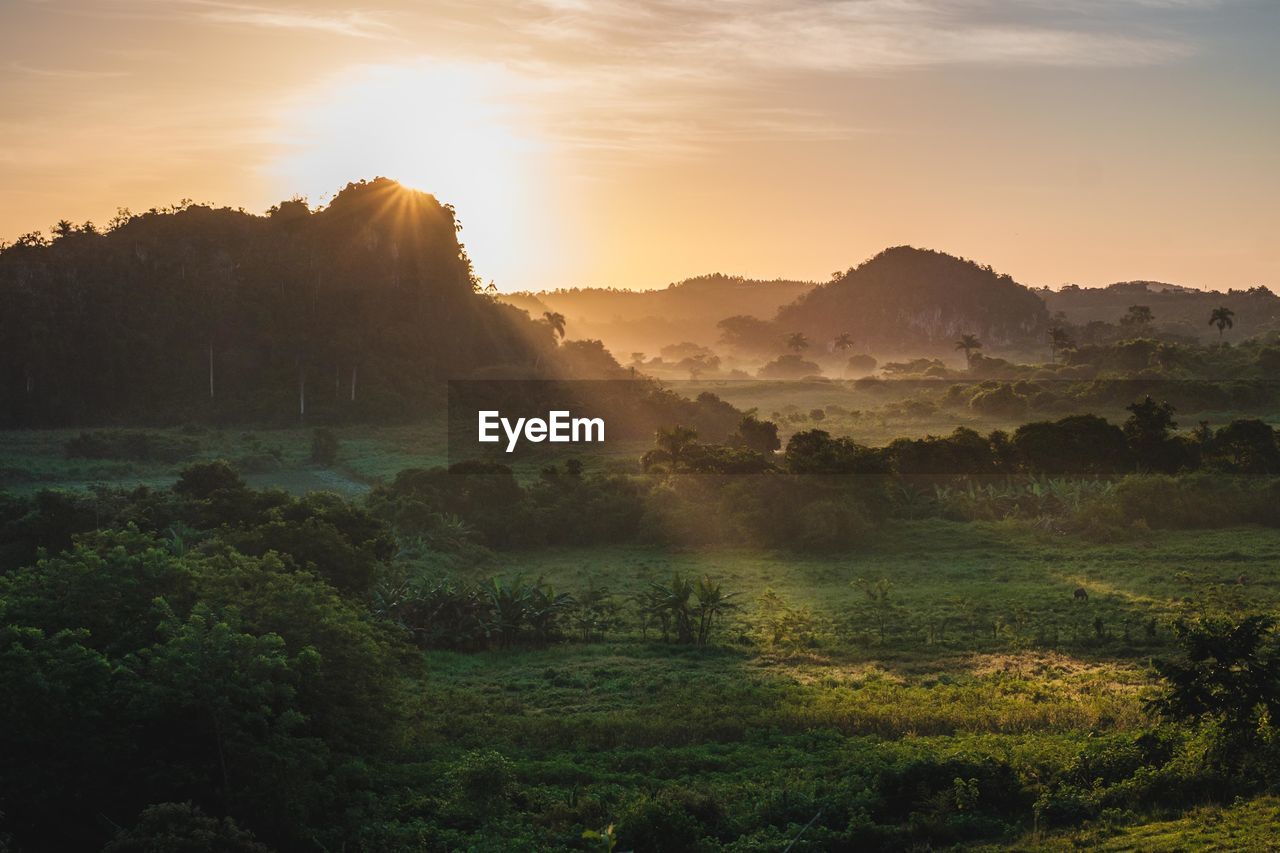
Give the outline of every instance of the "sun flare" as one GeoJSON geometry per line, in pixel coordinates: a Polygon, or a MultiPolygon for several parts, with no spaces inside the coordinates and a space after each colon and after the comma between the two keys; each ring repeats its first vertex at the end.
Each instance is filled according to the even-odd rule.
{"type": "Polygon", "coordinates": [[[530,249],[527,231],[518,225],[534,195],[536,146],[513,102],[512,83],[500,72],[489,68],[429,63],[398,66],[367,66],[349,71],[302,96],[284,115],[280,137],[284,147],[269,169],[284,191],[304,193],[313,204],[324,202],[353,177],[387,176],[454,206],[464,230],[462,237],[482,277],[505,280],[516,269],[500,267],[503,258],[515,259],[530,249]]]}

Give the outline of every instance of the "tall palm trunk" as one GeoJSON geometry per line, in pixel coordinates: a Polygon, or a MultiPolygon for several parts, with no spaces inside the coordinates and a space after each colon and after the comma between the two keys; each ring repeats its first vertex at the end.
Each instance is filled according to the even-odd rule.
{"type": "Polygon", "coordinates": [[[299,408],[300,418],[305,417],[306,393],[306,368],[300,361],[299,366],[299,374],[298,378],[299,384],[299,408]]]}
{"type": "Polygon", "coordinates": [[[351,402],[355,402],[356,398],[357,374],[358,367],[354,364],[351,371],[350,394],[350,398],[351,402]]]}
{"type": "Polygon", "coordinates": [[[209,396],[212,400],[215,396],[214,375],[214,351],[212,342],[209,343],[208,350],[208,376],[209,396]]]}

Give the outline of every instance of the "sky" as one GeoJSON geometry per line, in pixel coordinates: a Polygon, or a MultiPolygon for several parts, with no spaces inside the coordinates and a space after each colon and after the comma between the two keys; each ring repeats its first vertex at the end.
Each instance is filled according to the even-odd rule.
{"type": "Polygon", "coordinates": [[[348,181],[385,174],[455,205],[476,271],[505,291],[586,286],[647,288],[714,271],[755,277],[823,280],[891,245],[913,244],[972,258],[1033,287],[1149,279],[1215,289],[1280,284],[1280,8],[1277,0],[371,0],[365,3],[196,0],[0,0],[0,242],[65,220],[107,222],[121,206],[140,211],[189,199],[258,212],[297,195],[321,205],[348,181]]]}

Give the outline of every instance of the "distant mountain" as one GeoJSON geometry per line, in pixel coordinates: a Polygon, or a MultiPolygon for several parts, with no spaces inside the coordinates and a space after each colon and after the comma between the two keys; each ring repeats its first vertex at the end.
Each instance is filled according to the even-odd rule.
{"type": "Polygon", "coordinates": [[[813,342],[826,342],[846,332],[852,337],[854,351],[893,354],[951,350],[960,334],[974,334],[989,348],[1012,347],[1034,342],[1042,338],[1050,317],[1041,298],[1031,290],[983,265],[935,251],[902,246],[887,249],[830,283],[815,288],[778,312],[774,325],[780,334],[801,331],[813,342]]]}
{"type": "Polygon", "coordinates": [[[1153,329],[1158,332],[1171,333],[1207,339],[1219,339],[1218,331],[1209,325],[1210,314],[1218,307],[1227,307],[1234,312],[1234,326],[1226,335],[1226,340],[1237,340],[1280,329],[1280,298],[1265,287],[1255,287],[1247,290],[1209,291],[1159,282],[1133,281],[1121,282],[1098,288],[1084,288],[1072,284],[1055,291],[1044,289],[1036,291],[1052,314],[1080,327],[1095,322],[1116,323],[1133,305],[1144,305],[1150,308],[1154,317],[1153,329]]]}
{"type": "Polygon", "coordinates": [[[813,282],[786,280],[763,281],[715,273],[672,283],[663,289],[634,291],[609,288],[576,288],[533,293],[500,294],[500,300],[539,317],[545,310],[565,314],[568,329],[571,335],[602,339],[610,350],[623,360],[634,350],[655,355],[661,346],[685,342],[712,344],[718,337],[717,322],[731,314],[745,314],[763,318],[770,317],[782,306],[815,287],[813,282]]]}

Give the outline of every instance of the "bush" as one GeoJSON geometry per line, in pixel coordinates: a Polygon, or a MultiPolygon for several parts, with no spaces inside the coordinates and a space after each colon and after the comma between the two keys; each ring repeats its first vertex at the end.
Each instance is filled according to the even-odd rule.
{"type": "Polygon", "coordinates": [[[202,853],[209,850],[221,853],[269,853],[269,848],[255,840],[253,834],[240,828],[231,818],[218,819],[205,815],[199,808],[189,803],[164,803],[152,806],[143,811],[135,827],[121,830],[112,841],[103,848],[103,853],[202,853]]]}
{"type": "Polygon", "coordinates": [[[1010,384],[1001,384],[994,388],[981,391],[970,400],[970,406],[974,411],[990,416],[1008,418],[1020,418],[1028,411],[1028,399],[1016,392],[1010,384]]]}
{"type": "Polygon", "coordinates": [[[622,849],[663,853],[680,853],[700,849],[702,839],[717,832],[724,816],[721,806],[710,796],[680,789],[669,789],[635,803],[624,813],[617,826],[618,845],[622,849]]]}
{"type": "Polygon", "coordinates": [[[244,481],[232,466],[224,460],[217,460],[212,462],[194,464],[187,467],[181,472],[178,480],[172,489],[176,494],[197,499],[208,499],[219,493],[239,493],[246,489],[244,481]]]}
{"type": "Polygon", "coordinates": [[[811,376],[820,376],[822,371],[818,364],[807,360],[796,354],[786,354],[766,364],[758,371],[758,377],[766,379],[800,379],[811,376]]]}
{"type": "Polygon", "coordinates": [[[313,431],[311,443],[310,462],[314,464],[329,467],[336,463],[340,449],[340,444],[338,439],[332,431],[326,428],[318,428],[313,431]]]}
{"type": "Polygon", "coordinates": [[[503,755],[493,750],[477,750],[466,753],[449,771],[457,801],[480,815],[496,812],[505,808],[516,788],[514,765],[503,755]]]}
{"type": "Polygon", "coordinates": [[[850,501],[820,500],[804,506],[799,516],[800,528],[794,544],[800,549],[814,551],[827,551],[850,547],[864,542],[874,527],[860,506],[850,501]]]}

